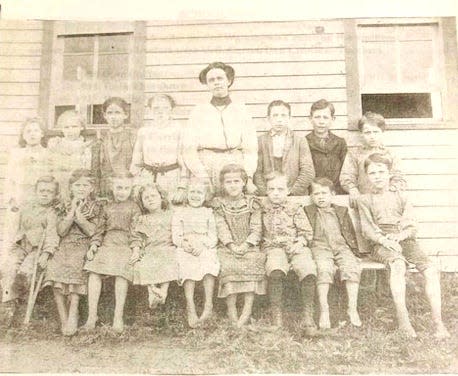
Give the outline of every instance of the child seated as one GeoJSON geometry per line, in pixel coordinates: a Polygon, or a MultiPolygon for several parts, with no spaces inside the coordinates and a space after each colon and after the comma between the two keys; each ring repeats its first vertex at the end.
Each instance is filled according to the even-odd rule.
{"type": "Polygon", "coordinates": [[[264,206],[262,213],[263,227],[263,234],[262,249],[266,254],[266,273],[268,277],[269,295],[274,325],[280,327],[282,326],[282,296],[285,277],[291,268],[299,278],[301,289],[301,296],[304,308],[303,324],[305,328],[305,334],[309,336],[316,335],[317,331],[313,317],[314,313],[314,304],[316,284],[316,266],[310,250],[307,246],[308,241],[312,235],[312,230],[302,207],[287,202],[288,189],[286,176],[275,172],[266,176],[268,201],[264,206]]]}
{"type": "Polygon", "coordinates": [[[338,136],[330,131],[333,125],[335,118],[335,109],[333,104],[324,99],[320,99],[312,104],[310,111],[310,121],[313,127],[313,131],[306,136],[310,149],[314,165],[315,173],[315,177],[325,177],[331,180],[333,183],[337,194],[341,194],[345,193],[339,183],[339,178],[344,160],[347,154],[347,145],[345,139],[338,136]]]}
{"type": "Polygon", "coordinates": [[[35,185],[35,199],[27,203],[20,209],[18,227],[11,238],[12,244],[7,245],[8,249],[3,265],[1,274],[2,302],[11,306],[11,317],[14,313],[18,298],[23,298],[21,293],[30,282],[30,277],[33,271],[34,260],[38,257],[38,265],[42,270],[46,267],[48,259],[55,251],[59,243],[59,237],[56,230],[57,214],[55,206],[60,184],[51,176],[45,176],[38,179],[35,185]]]}
{"type": "Polygon", "coordinates": [[[392,162],[385,155],[376,153],[368,157],[364,164],[365,171],[369,180],[373,187],[373,193],[362,195],[358,198],[358,206],[360,214],[363,235],[373,243],[372,255],[375,261],[381,262],[389,266],[390,280],[390,286],[395,306],[400,330],[411,337],[416,337],[416,333],[410,322],[405,302],[406,284],[405,276],[407,263],[413,263],[425,278],[425,293],[431,307],[436,337],[443,338],[450,336],[442,321],[441,312],[441,300],[440,275],[430,259],[418,246],[416,239],[416,227],[412,212],[412,208],[404,192],[390,190],[390,181],[392,162]]]}
{"type": "Polygon", "coordinates": [[[272,172],[276,171],[284,174],[287,179],[288,189],[288,193],[292,195],[303,195],[307,194],[308,187],[315,174],[312,158],[308,144],[304,138],[296,136],[289,126],[291,119],[291,109],[289,104],[281,100],[277,100],[270,103],[267,110],[267,114],[271,129],[263,135],[259,136],[258,141],[258,161],[257,170],[254,176],[254,183],[258,189],[258,193],[262,195],[266,195],[266,183],[265,176],[272,172]]]}
{"type": "Polygon", "coordinates": [[[371,190],[371,186],[364,168],[364,162],[369,155],[376,153],[380,153],[390,160],[392,167],[390,174],[390,190],[405,190],[406,182],[402,174],[400,164],[400,160],[389,151],[383,144],[383,133],[386,127],[385,120],[382,115],[371,112],[366,112],[358,122],[358,127],[361,133],[363,143],[347,154],[342,169],[340,177],[340,182],[342,187],[350,196],[350,206],[356,209],[356,203],[357,197],[361,194],[369,193],[371,190]]]}
{"type": "Polygon", "coordinates": [[[312,181],[311,188],[311,196],[312,204],[304,208],[313,229],[312,253],[318,269],[317,287],[320,311],[319,325],[321,329],[330,329],[328,298],[329,285],[333,283],[335,267],[339,270],[340,278],[345,284],[348,297],[348,306],[347,313],[352,325],[359,327],[361,323],[357,310],[357,300],[361,271],[360,260],[354,255],[358,255],[358,246],[354,227],[346,207],[338,206],[332,203],[332,197],[335,193],[332,182],[326,178],[317,178],[312,181]]]}

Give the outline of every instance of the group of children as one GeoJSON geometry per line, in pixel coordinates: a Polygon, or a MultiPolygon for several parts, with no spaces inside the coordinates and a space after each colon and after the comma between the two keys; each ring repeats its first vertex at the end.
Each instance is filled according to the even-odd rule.
{"type": "Polygon", "coordinates": [[[111,98],[103,104],[103,112],[109,127],[106,137],[99,143],[89,143],[81,138],[82,125],[75,111],[66,112],[57,120],[65,137],[49,143],[49,153],[40,145],[44,133],[36,119],[26,122],[21,133],[22,148],[13,152],[22,158],[20,167],[25,168],[23,176],[11,167],[8,193],[9,215],[15,230],[8,235],[9,253],[0,275],[4,302],[15,302],[20,295],[21,276],[29,274],[33,258],[38,257],[39,266],[45,270],[44,286],[52,286],[64,335],[74,335],[78,328],[78,303],[81,295],[88,295],[88,317],[84,329],[95,329],[103,277],[115,277],[115,303],[113,330],[123,332],[123,312],[129,284],[145,285],[148,289],[149,304],[153,308],[165,302],[170,282],[175,281],[183,285],[189,327],[197,327],[212,316],[214,288],[218,280],[217,296],[226,300],[228,319],[239,328],[250,320],[255,295],[269,294],[273,324],[280,327],[282,323],[282,294],[286,274],[292,269],[299,279],[303,309],[303,324],[306,335],[315,335],[314,300],[317,291],[320,311],[318,324],[321,329],[331,328],[327,296],[337,268],[348,295],[348,319],[353,326],[361,326],[357,303],[361,267],[355,230],[347,208],[333,204],[333,194],[348,192],[351,206],[359,212],[363,236],[370,241],[375,259],[389,266],[391,290],[401,331],[412,337],[417,335],[410,323],[405,302],[405,272],[407,263],[413,263],[425,277],[425,291],[430,303],[437,337],[449,337],[441,317],[440,282],[437,270],[415,242],[415,225],[407,198],[403,192],[405,185],[397,160],[383,145],[380,139],[386,123],[381,115],[369,113],[361,118],[359,125],[364,145],[347,154],[346,141],[329,131],[334,119],[334,106],[323,99],[312,105],[310,118],[314,130],[305,138],[298,137],[290,130],[291,108],[285,101],[273,101],[268,108],[269,132],[259,137],[258,152],[258,167],[253,179],[260,195],[267,195],[265,201],[245,193],[249,178],[243,167],[233,162],[224,166],[219,175],[220,192],[215,198],[206,182],[187,176],[180,160],[180,135],[170,123],[174,100],[166,95],[157,95],[148,102],[155,126],[140,128],[141,133],[148,136],[135,138],[124,122],[128,117],[127,103],[119,98],[111,98]],[[199,316],[194,299],[195,284],[201,281],[204,288],[204,306],[199,316]],[[153,138],[165,134],[170,124],[172,140],[156,150],[153,138]],[[292,204],[287,196],[310,194],[311,205],[292,204]],[[236,303],[239,295],[243,297],[243,307],[239,315],[236,303]],[[96,197],[110,196],[109,202],[104,203],[96,197]],[[181,206],[170,207],[169,194],[173,203],[182,202],[181,206]]]}

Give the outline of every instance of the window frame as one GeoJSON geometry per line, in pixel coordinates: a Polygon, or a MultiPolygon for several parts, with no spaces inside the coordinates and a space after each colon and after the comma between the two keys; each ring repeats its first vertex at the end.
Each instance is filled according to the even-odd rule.
{"type": "Polygon", "coordinates": [[[442,74],[441,87],[441,118],[421,118],[387,119],[387,125],[389,129],[401,130],[406,129],[437,129],[458,128],[458,109],[456,105],[458,97],[458,72],[456,68],[458,63],[458,53],[456,23],[455,17],[437,17],[433,18],[392,18],[370,19],[344,19],[345,41],[345,55],[347,71],[347,91],[349,130],[356,130],[358,120],[362,114],[362,107],[361,98],[362,92],[360,82],[360,69],[359,60],[361,52],[359,47],[358,30],[359,26],[396,25],[406,25],[437,24],[437,49],[440,53],[440,70],[442,74]]]}

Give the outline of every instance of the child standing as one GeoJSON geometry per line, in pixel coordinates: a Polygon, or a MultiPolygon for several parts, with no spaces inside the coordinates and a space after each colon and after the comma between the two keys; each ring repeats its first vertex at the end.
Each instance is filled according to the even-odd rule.
{"type": "Polygon", "coordinates": [[[276,172],[266,176],[268,201],[263,209],[263,233],[262,250],[266,252],[267,257],[266,264],[266,273],[268,277],[269,289],[269,297],[271,305],[274,325],[282,327],[282,296],[285,277],[291,268],[299,278],[301,288],[301,296],[304,309],[303,322],[306,336],[313,336],[317,334],[316,326],[313,318],[316,283],[316,266],[310,250],[307,245],[312,236],[312,230],[302,207],[287,202],[288,189],[287,184],[287,177],[276,172]]]}
{"type": "Polygon", "coordinates": [[[51,155],[53,167],[53,174],[59,182],[61,189],[61,195],[66,201],[69,196],[68,190],[69,186],[68,182],[72,172],[78,169],[90,169],[92,160],[91,142],[87,142],[82,138],[81,133],[84,128],[83,122],[78,113],[74,110],[69,110],[61,114],[57,121],[57,127],[61,129],[64,137],[57,137],[51,138],[48,142],[48,148],[51,155]]]}
{"type": "Polygon", "coordinates": [[[335,266],[337,267],[341,280],[345,282],[348,298],[348,306],[347,313],[352,325],[359,327],[361,322],[357,309],[357,303],[359,284],[361,272],[360,260],[356,257],[359,253],[354,226],[348,212],[348,208],[332,204],[332,197],[335,192],[332,182],[326,178],[316,178],[311,185],[311,196],[312,204],[303,208],[313,229],[312,253],[316,263],[318,272],[317,287],[320,310],[319,326],[322,330],[331,328],[329,315],[328,298],[329,287],[334,281],[335,266]]]}
{"type": "Polygon", "coordinates": [[[212,209],[203,206],[210,189],[202,182],[192,180],[189,185],[187,192],[187,206],[177,209],[172,219],[172,233],[174,243],[177,247],[177,255],[179,267],[179,280],[183,283],[187,306],[187,318],[189,326],[193,328],[206,320],[211,316],[213,308],[213,294],[215,281],[220,269],[216,248],[218,240],[217,236],[215,219],[212,209]],[[205,299],[203,312],[199,318],[196,312],[194,297],[195,285],[197,281],[203,281],[205,299]]]}
{"type": "Polygon", "coordinates": [[[223,196],[215,198],[214,205],[216,224],[219,241],[218,254],[221,266],[219,281],[218,297],[225,298],[228,310],[228,315],[231,322],[239,327],[244,325],[250,320],[255,294],[262,295],[266,294],[265,263],[265,254],[260,251],[259,246],[262,231],[261,214],[261,206],[257,199],[249,196],[245,196],[244,191],[249,177],[241,165],[230,164],[223,167],[220,173],[220,181],[223,191],[223,196]],[[244,298],[244,306],[239,318],[236,306],[237,297],[241,293],[244,298]]]}
{"type": "Polygon", "coordinates": [[[375,261],[383,263],[389,267],[390,286],[396,310],[400,331],[411,337],[416,337],[416,333],[410,322],[405,302],[406,284],[405,276],[407,263],[413,263],[425,278],[425,293],[431,307],[433,322],[435,326],[435,336],[439,338],[445,338],[450,336],[442,321],[441,312],[440,274],[430,259],[419,247],[416,241],[416,227],[412,212],[412,208],[404,192],[390,190],[390,182],[392,162],[386,155],[377,153],[369,156],[364,163],[365,173],[373,188],[373,193],[361,195],[358,199],[358,206],[360,214],[363,234],[373,245],[373,257],[375,261]]]}
{"type": "Polygon", "coordinates": [[[392,166],[390,184],[392,190],[405,190],[406,182],[401,171],[401,161],[389,151],[383,144],[383,133],[386,127],[385,120],[382,115],[368,111],[358,122],[358,127],[361,133],[363,143],[357,147],[347,155],[342,170],[340,178],[340,182],[344,191],[348,192],[350,196],[350,204],[352,208],[357,206],[356,200],[360,194],[370,193],[371,188],[371,184],[365,172],[364,165],[366,158],[370,155],[376,153],[382,154],[391,161],[392,166]]]}
{"type": "Polygon", "coordinates": [[[291,119],[291,109],[289,104],[281,100],[277,100],[270,103],[267,110],[267,114],[271,129],[266,133],[258,137],[258,159],[257,170],[254,176],[254,183],[258,188],[258,194],[266,195],[266,182],[265,177],[269,174],[274,171],[284,174],[287,178],[288,188],[290,195],[306,195],[311,181],[315,175],[312,158],[309,147],[306,140],[295,135],[289,127],[291,119]]]}
{"type": "Polygon", "coordinates": [[[57,217],[55,206],[59,188],[57,181],[51,176],[41,177],[36,181],[34,199],[21,207],[19,214],[18,225],[13,235],[8,238],[12,241],[5,246],[7,252],[1,274],[2,298],[2,303],[10,302],[13,315],[16,305],[16,300],[20,298],[23,285],[30,283],[22,278],[17,277],[26,275],[27,281],[33,273],[32,266],[36,257],[39,257],[38,264],[43,270],[46,266],[49,258],[55,251],[59,243],[59,239],[56,229],[56,221],[57,217]]]}
{"type": "Polygon", "coordinates": [[[85,256],[90,244],[91,237],[95,234],[96,222],[100,212],[100,207],[94,199],[95,183],[95,178],[89,170],[83,169],[77,169],[71,175],[69,181],[70,200],[61,208],[57,223],[57,230],[61,239],[58,250],[54,254],[47,267],[44,285],[52,285],[54,296],[62,326],[62,334],[67,335],[72,335],[76,333],[78,322],[78,308],[80,295],[87,295],[87,275],[83,271],[85,256]],[[70,299],[67,304],[67,297],[70,299]]]}
{"type": "Polygon", "coordinates": [[[150,185],[139,188],[139,200],[142,209],[143,215],[137,218],[133,227],[136,238],[141,240],[138,246],[134,247],[130,263],[134,265],[133,282],[135,284],[148,286],[148,290],[150,307],[153,308],[158,304],[164,304],[166,299],[170,282],[178,280],[178,265],[176,259],[176,249],[172,242],[171,223],[172,213],[169,207],[169,203],[167,199],[167,193],[158,185],[150,185]]]}
{"type": "Polygon", "coordinates": [[[339,177],[347,152],[347,145],[345,139],[337,136],[330,131],[335,119],[335,109],[333,104],[323,99],[312,104],[310,112],[310,120],[314,130],[306,136],[312,155],[316,177],[325,177],[332,181],[336,189],[336,194],[345,194],[340,185],[339,177]]]}
{"type": "Polygon", "coordinates": [[[88,284],[88,306],[89,310],[85,329],[94,329],[97,321],[97,308],[101,290],[102,276],[115,276],[115,307],[113,323],[113,329],[117,332],[122,332],[124,327],[123,316],[124,306],[128,288],[128,282],[132,280],[132,267],[128,264],[132,254],[131,249],[138,247],[140,243],[138,238],[134,237],[131,229],[133,222],[140,214],[140,208],[130,197],[132,189],[132,176],[128,173],[112,175],[111,186],[113,197],[113,201],[106,204],[99,217],[94,235],[92,237],[89,250],[86,255],[87,261],[83,269],[89,271],[88,284]]]}
{"type": "Polygon", "coordinates": [[[125,122],[129,116],[129,106],[124,99],[116,97],[111,97],[102,104],[103,115],[109,126],[108,132],[104,136],[101,142],[99,157],[96,161],[95,169],[100,179],[100,185],[101,195],[106,196],[109,192],[109,177],[113,174],[124,173],[128,172],[131,164],[135,135],[134,131],[130,128],[126,127],[125,122]]]}

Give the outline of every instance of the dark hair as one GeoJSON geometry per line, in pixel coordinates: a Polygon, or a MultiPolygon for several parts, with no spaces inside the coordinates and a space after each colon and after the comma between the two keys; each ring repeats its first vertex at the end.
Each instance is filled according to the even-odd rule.
{"type": "Polygon", "coordinates": [[[27,118],[21,125],[18,142],[19,146],[24,148],[27,144],[23,136],[26,127],[30,124],[34,124],[34,123],[38,124],[42,132],[42,136],[41,143],[44,147],[43,143],[44,137],[43,139],[44,133],[44,128],[43,123],[41,119],[37,117],[33,117],[31,118],[27,118]]]}
{"type": "Polygon", "coordinates": [[[229,82],[229,87],[233,84],[235,73],[234,69],[231,66],[221,62],[214,62],[210,64],[200,72],[199,76],[199,80],[201,84],[205,84],[207,83],[207,79],[206,77],[208,72],[213,69],[220,69],[224,71],[229,82]]]}
{"type": "Polygon", "coordinates": [[[35,184],[35,191],[36,191],[39,184],[42,183],[49,183],[54,184],[56,197],[59,193],[59,182],[53,176],[47,175],[46,176],[42,176],[38,178],[35,184]]]}
{"type": "Polygon", "coordinates": [[[270,116],[271,110],[274,107],[279,106],[283,106],[287,108],[288,110],[289,115],[291,115],[291,108],[290,104],[284,101],[280,100],[274,100],[268,105],[267,112],[267,116],[270,116]]]}
{"type": "Polygon", "coordinates": [[[162,93],[158,93],[149,98],[147,103],[148,107],[151,107],[152,103],[153,102],[155,98],[165,98],[169,103],[172,109],[176,106],[176,103],[172,96],[162,93]]]}
{"type": "Polygon", "coordinates": [[[117,97],[111,97],[109,98],[103,102],[102,107],[103,113],[106,113],[107,110],[110,105],[114,104],[118,106],[123,110],[125,114],[129,114],[129,105],[123,98],[117,97]]]}
{"type": "Polygon", "coordinates": [[[143,203],[143,193],[149,189],[151,189],[156,190],[159,194],[161,198],[161,209],[163,210],[167,210],[170,206],[170,204],[168,200],[168,194],[159,184],[155,183],[153,184],[149,184],[144,186],[140,186],[140,187],[137,194],[137,201],[141,209],[142,213],[146,214],[148,211],[145,207],[143,203]]]}
{"type": "Polygon", "coordinates": [[[385,164],[390,172],[392,165],[392,161],[384,155],[379,153],[374,153],[372,154],[371,154],[365,159],[364,164],[364,171],[367,172],[368,168],[370,165],[375,163],[380,164],[385,164]]]}
{"type": "Polygon", "coordinates": [[[324,187],[328,187],[331,192],[335,192],[335,188],[334,184],[330,179],[323,177],[317,177],[313,179],[310,185],[310,193],[312,194],[314,190],[313,187],[315,185],[323,186],[324,187]]]}
{"type": "Polygon", "coordinates": [[[265,180],[266,184],[269,182],[278,178],[287,178],[287,176],[283,173],[281,173],[277,171],[272,171],[265,176],[265,180]]]}
{"type": "Polygon", "coordinates": [[[59,121],[63,121],[66,118],[71,116],[76,118],[78,121],[78,122],[83,129],[85,129],[85,125],[86,125],[83,119],[80,115],[76,110],[67,110],[60,114],[57,120],[56,125],[59,125],[59,121]]]}
{"type": "Polygon", "coordinates": [[[68,184],[69,189],[71,188],[72,184],[82,178],[86,178],[89,179],[93,187],[95,187],[96,179],[94,175],[91,170],[85,169],[75,169],[71,174],[68,184]]]}
{"type": "Polygon", "coordinates": [[[358,128],[361,132],[365,124],[368,124],[379,127],[382,131],[385,131],[386,127],[386,125],[385,118],[381,115],[377,113],[368,111],[361,118],[358,122],[358,128]]]}
{"type": "Polygon", "coordinates": [[[328,108],[329,108],[332,118],[335,114],[335,108],[333,104],[324,99],[320,99],[312,104],[310,111],[310,116],[313,116],[313,113],[318,110],[322,110],[328,108]]]}
{"type": "Polygon", "coordinates": [[[237,164],[228,164],[223,167],[220,172],[219,179],[221,185],[223,185],[225,175],[229,173],[240,173],[242,179],[245,185],[247,185],[246,184],[248,180],[248,176],[245,170],[241,165],[237,164]]]}

